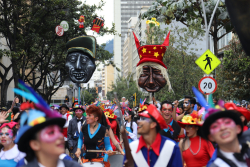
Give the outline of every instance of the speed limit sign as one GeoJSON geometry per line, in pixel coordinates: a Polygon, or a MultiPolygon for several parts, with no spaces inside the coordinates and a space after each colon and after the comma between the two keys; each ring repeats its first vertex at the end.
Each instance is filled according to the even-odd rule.
{"type": "Polygon", "coordinates": [[[199,82],[198,87],[201,93],[206,94],[204,95],[208,95],[211,94],[215,92],[217,88],[217,83],[215,79],[209,76],[205,76],[207,77],[203,77],[199,82]]]}

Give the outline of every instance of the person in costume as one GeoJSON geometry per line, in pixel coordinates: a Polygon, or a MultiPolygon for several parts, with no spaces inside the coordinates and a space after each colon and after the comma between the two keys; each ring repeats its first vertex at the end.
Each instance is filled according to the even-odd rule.
{"type": "Polygon", "coordinates": [[[133,118],[134,120],[134,112],[132,111],[126,111],[124,115],[125,116],[124,120],[125,119],[124,125],[125,123],[126,130],[125,130],[128,137],[128,142],[130,143],[135,140],[137,140],[137,125],[134,121],[133,118]]]}
{"type": "Polygon", "coordinates": [[[122,102],[120,102],[122,113],[124,116],[124,111],[126,110],[129,105],[129,101],[125,99],[127,98],[123,97],[122,98],[122,102]]]}
{"type": "Polygon", "coordinates": [[[239,167],[237,166],[245,167],[250,166],[250,158],[249,160],[250,151],[248,143],[250,142],[249,135],[250,135],[248,131],[242,135],[243,125],[241,120],[236,110],[225,110],[222,104],[220,109],[216,109],[210,108],[208,112],[205,117],[205,121],[202,127],[203,132],[205,137],[211,141],[216,143],[218,147],[217,148],[213,156],[213,161],[209,163],[209,167],[218,167],[222,166],[239,167]]]}
{"type": "Polygon", "coordinates": [[[87,115],[86,120],[86,124],[82,126],[82,130],[80,134],[80,136],[78,140],[78,145],[77,152],[75,153],[77,157],[79,157],[81,153],[81,149],[83,144],[84,144],[84,149],[82,150],[86,151],[82,154],[81,162],[84,163],[92,161],[93,162],[103,162],[105,167],[110,167],[110,164],[108,160],[108,154],[111,154],[113,150],[110,144],[110,139],[108,135],[109,132],[108,132],[107,128],[99,123],[101,119],[102,115],[102,112],[100,108],[94,105],[91,105],[86,111],[87,115]],[[89,152],[91,149],[91,151],[96,150],[100,150],[100,152],[89,152]]]}
{"type": "Polygon", "coordinates": [[[63,128],[63,131],[65,143],[65,150],[66,148],[69,149],[68,144],[67,134],[69,123],[72,118],[72,116],[68,113],[67,113],[69,110],[68,106],[66,104],[62,104],[59,109],[60,109],[61,115],[62,113],[62,119],[63,117],[66,121],[65,124],[63,128]]]}
{"type": "MultiPolygon", "coordinates": [[[[138,122],[138,132],[141,136],[138,140],[134,141],[129,144],[134,161],[134,167],[152,167],[156,166],[165,167],[182,167],[183,165],[179,147],[176,142],[159,134],[159,131],[168,127],[164,119],[154,105],[149,105],[147,109],[143,112],[139,114],[141,118],[138,122]]],[[[126,161],[126,155],[124,159],[126,161]]]]}
{"type": "Polygon", "coordinates": [[[102,113],[102,117],[100,123],[101,125],[105,126],[108,130],[109,134],[112,144],[113,145],[117,148],[115,149],[120,151],[119,152],[123,155],[124,155],[124,152],[123,152],[121,144],[119,143],[118,142],[116,139],[112,129],[111,129],[110,125],[108,125],[107,121],[106,116],[103,111],[102,113]]]}
{"type": "Polygon", "coordinates": [[[26,153],[25,159],[27,160],[27,164],[22,167],[40,167],[44,166],[49,167],[58,167],[62,166],[67,167],[81,167],[78,163],[72,161],[62,160],[58,157],[65,152],[64,145],[64,137],[62,131],[62,129],[66,121],[65,119],[61,118],[61,115],[56,112],[52,111],[47,103],[30,87],[26,85],[23,81],[19,80],[19,86],[22,90],[15,88],[14,91],[17,94],[21,95],[25,98],[34,102],[34,108],[30,108],[30,106],[24,109],[28,112],[23,112],[20,119],[20,127],[19,132],[16,137],[15,142],[18,146],[19,150],[26,153]]]}
{"type": "Polygon", "coordinates": [[[162,115],[165,121],[168,126],[166,129],[162,129],[159,133],[164,136],[169,138],[178,142],[180,139],[185,137],[183,128],[181,128],[178,124],[173,118],[174,115],[175,117],[175,113],[177,106],[178,108],[178,103],[175,103],[174,108],[172,102],[168,101],[163,101],[161,104],[161,108],[160,112],[162,115]]]}
{"type": "MultiPolygon", "coordinates": [[[[106,119],[107,124],[109,125],[113,132],[114,136],[118,143],[120,143],[120,131],[119,122],[115,119],[118,117],[114,114],[114,110],[117,109],[113,107],[116,105],[113,105],[111,109],[105,109],[104,112],[106,119]]],[[[116,146],[110,141],[113,151],[117,150],[116,149],[116,146]]]]}
{"type": "Polygon", "coordinates": [[[167,83],[169,90],[172,90],[170,82],[167,71],[167,67],[166,66],[163,62],[163,57],[166,51],[166,46],[170,45],[169,44],[169,41],[170,31],[162,45],[146,45],[140,46],[140,43],[135,34],[133,33],[140,60],[137,65],[136,69],[137,85],[142,88],[151,93],[159,91],[162,87],[163,88],[167,83]]]}
{"type": "Polygon", "coordinates": [[[186,133],[186,137],[182,140],[180,140],[179,146],[182,153],[183,160],[185,165],[186,163],[186,167],[199,167],[206,166],[209,160],[212,156],[214,151],[214,148],[211,142],[203,138],[201,132],[201,127],[203,123],[203,121],[201,118],[202,115],[198,115],[198,111],[194,111],[192,114],[184,116],[181,121],[178,121],[178,123],[181,127],[185,129],[186,133]]]}
{"type": "Polygon", "coordinates": [[[15,167],[18,161],[25,157],[25,153],[20,152],[18,149],[18,147],[14,142],[15,137],[17,133],[17,129],[15,127],[17,123],[15,122],[11,122],[9,123],[4,123],[0,128],[0,166],[5,167],[15,167]]]}
{"type": "Polygon", "coordinates": [[[184,97],[184,101],[183,106],[185,114],[191,114],[193,110],[196,103],[195,97],[194,99],[192,96],[187,95],[184,97]]]}
{"type": "Polygon", "coordinates": [[[84,124],[86,120],[85,116],[83,116],[83,112],[85,111],[81,105],[75,105],[75,107],[73,109],[75,113],[75,117],[74,118],[70,120],[67,133],[69,149],[70,155],[73,160],[78,161],[78,157],[75,156],[75,153],[77,150],[78,139],[80,134],[82,125],[84,124]]]}

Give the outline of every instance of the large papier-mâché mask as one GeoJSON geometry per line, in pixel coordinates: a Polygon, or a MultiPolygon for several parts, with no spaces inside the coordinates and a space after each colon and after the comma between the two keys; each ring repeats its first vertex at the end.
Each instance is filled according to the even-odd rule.
{"type": "Polygon", "coordinates": [[[150,66],[145,66],[147,65],[143,66],[143,71],[138,80],[138,85],[142,88],[149,92],[156,92],[160,90],[161,88],[165,86],[167,82],[165,78],[163,76],[161,72],[161,70],[154,68],[150,66]]]}
{"type": "Polygon", "coordinates": [[[89,81],[93,74],[96,68],[96,66],[93,59],[89,56],[81,52],[72,52],[67,55],[66,65],[65,65],[69,72],[70,79],[75,83],[86,83],[89,81]]]}

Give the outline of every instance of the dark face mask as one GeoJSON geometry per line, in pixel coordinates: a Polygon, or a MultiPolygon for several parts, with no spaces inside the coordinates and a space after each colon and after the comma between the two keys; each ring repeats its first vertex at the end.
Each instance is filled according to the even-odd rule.
{"type": "Polygon", "coordinates": [[[93,60],[90,59],[90,57],[81,52],[73,52],[69,54],[68,54],[66,62],[66,65],[65,65],[69,72],[70,79],[75,83],[86,83],[89,81],[93,74],[96,68],[96,66],[93,60]]]}
{"type": "Polygon", "coordinates": [[[138,80],[138,85],[142,88],[149,92],[156,92],[160,90],[160,89],[166,85],[166,81],[162,74],[160,70],[152,67],[150,66],[143,66],[143,72],[140,76],[138,80]]]}

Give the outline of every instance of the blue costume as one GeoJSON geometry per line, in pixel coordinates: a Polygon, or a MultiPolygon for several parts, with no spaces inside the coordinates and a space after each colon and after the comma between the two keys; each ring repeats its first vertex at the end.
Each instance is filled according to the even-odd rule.
{"type": "MultiPolygon", "coordinates": [[[[141,166],[145,167],[149,166],[152,167],[164,164],[165,165],[160,167],[162,167],[166,166],[167,167],[181,167],[183,166],[181,157],[180,150],[176,142],[166,137],[162,136],[158,133],[154,142],[149,149],[146,146],[146,144],[142,136],[138,140],[131,143],[130,144],[131,152],[135,162],[134,163],[135,167],[141,167],[141,166]],[[141,157],[137,155],[141,154],[142,152],[143,158],[144,160],[140,159],[141,157]]],[[[126,156],[125,155],[124,160],[126,160],[126,156]]]]}
{"type": "Polygon", "coordinates": [[[86,124],[82,126],[82,130],[78,139],[78,148],[81,149],[83,143],[84,145],[84,149],[85,153],[83,153],[84,160],[85,159],[91,159],[100,158],[104,158],[104,162],[107,162],[108,160],[108,155],[103,153],[98,153],[86,152],[86,150],[111,150],[113,151],[111,146],[110,143],[110,138],[105,136],[106,131],[106,127],[105,127],[99,123],[98,126],[98,127],[94,133],[92,135],[90,132],[90,125],[86,124]]]}
{"type": "Polygon", "coordinates": [[[18,161],[24,157],[25,157],[26,154],[19,151],[17,145],[14,146],[14,147],[7,151],[3,151],[3,148],[0,152],[0,166],[3,167],[15,167],[18,161]]]}

